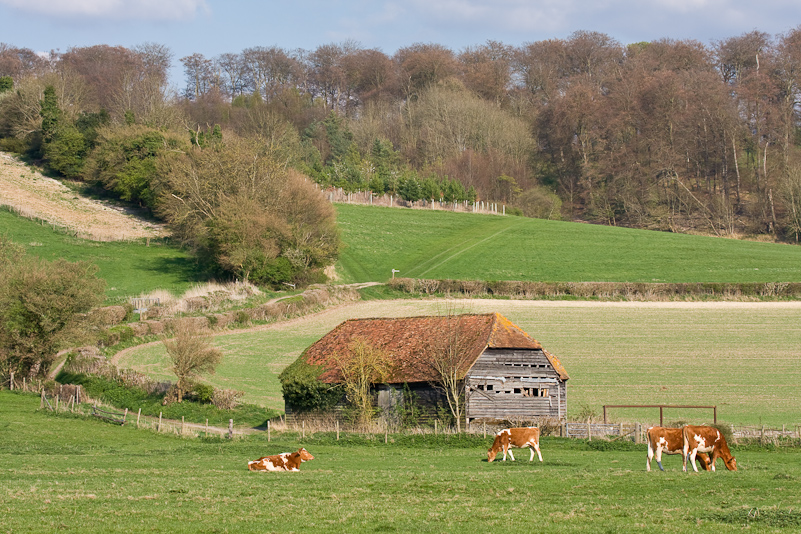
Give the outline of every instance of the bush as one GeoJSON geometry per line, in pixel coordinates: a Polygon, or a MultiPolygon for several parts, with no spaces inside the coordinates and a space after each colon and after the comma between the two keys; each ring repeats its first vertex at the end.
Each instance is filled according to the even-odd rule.
{"type": "Polygon", "coordinates": [[[326,411],[343,398],[343,390],[338,386],[334,386],[321,382],[318,378],[324,370],[322,366],[314,366],[305,362],[305,355],[301,355],[298,359],[284,370],[279,376],[282,386],[283,397],[286,403],[296,409],[304,411],[326,411]]]}
{"type": "Polygon", "coordinates": [[[191,392],[197,402],[204,404],[208,404],[212,403],[216,393],[215,388],[212,386],[204,384],[196,383],[193,388],[191,392]]]}

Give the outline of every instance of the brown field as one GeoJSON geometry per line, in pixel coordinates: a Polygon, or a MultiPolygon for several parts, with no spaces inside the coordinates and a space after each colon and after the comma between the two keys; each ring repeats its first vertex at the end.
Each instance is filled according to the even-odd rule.
{"type": "MultiPolygon", "coordinates": [[[[455,311],[476,313],[501,312],[560,358],[569,373],[568,392],[568,415],[574,417],[584,410],[601,414],[603,404],[673,404],[718,405],[718,420],[736,424],[801,425],[801,396],[797,391],[801,378],[801,302],[746,303],[742,302],[625,302],[474,300],[426,300],[370,301],[344,305],[290,321],[217,335],[214,343],[226,352],[226,359],[209,382],[217,386],[244,390],[247,401],[283,410],[277,374],[300,355],[304,349],[342,321],[356,317],[409,316],[455,311]]],[[[169,367],[161,344],[133,348],[119,355],[119,366],[135,368],[161,378],[170,378],[169,367]]],[[[666,410],[665,422],[681,420],[700,422],[711,421],[711,410],[666,410]]],[[[609,413],[615,419],[658,422],[658,410],[618,410],[609,413]]]]}

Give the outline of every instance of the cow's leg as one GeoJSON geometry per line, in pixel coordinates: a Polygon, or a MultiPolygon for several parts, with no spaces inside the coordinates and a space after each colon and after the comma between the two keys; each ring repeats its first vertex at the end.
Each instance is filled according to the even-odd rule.
{"type": "Polygon", "coordinates": [[[692,464],[692,466],[695,472],[698,472],[698,470],[696,462],[696,457],[698,450],[699,449],[695,448],[691,451],[690,455],[690,459],[692,464]]]}
{"type": "Polygon", "coordinates": [[[717,451],[715,448],[709,456],[710,468],[712,472],[716,471],[715,467],[715,463],[718,457],[717,451]]]}
{"type": "Polygon", "coordinates": [[[686,472],[687,470],[687,462],[689,451],[689,446],[686,442],[683,448],[683,471],[686,472]]]}
{"type": "Polygon", "coordinates": [[[511,460],[511,461],[515,461],[512,450],[511,451],[511,447],[512,446],[508,447],[508,453],[511,460]]]}
{"type": "Polygon", "coordinates": [[[647,452],[646,470],[649,472],[651,471],[651,462],[654,456],[654,452],[651,446],[650,440],[649,440],[647,452]]]}
{"type": "Polygon", "coordinates": [[[656,453],[656,457],[657,463],[661,471],[665,471],[661,463],[662,452],[663,448],[660,444],[657,448],[656,453]]]}
{"type": "MultiPolygon", "coordinates": [[[[534,448],[535,448],[540,462],[542,462],[543,461],[539,445],[537,442],[534,446],[534,448]]],[[[533,451],[532,453],[532,460],[533,458],[533,451]]]]}
{"type": "Polygon", "coordinates": [[[511,450],[510,452],[509,449],[508,445],[504,444],[503,447],[503,461],[506,461],[507,455],[508,453],[511,454],[511,450]]]}

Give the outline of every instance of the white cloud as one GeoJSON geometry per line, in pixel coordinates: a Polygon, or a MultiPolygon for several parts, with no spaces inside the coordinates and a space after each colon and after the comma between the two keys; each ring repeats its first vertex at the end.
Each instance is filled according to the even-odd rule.
{"type": "Polygon", "coordinates": [[[81,17],[99,19],[177,20],[190,18],[200,11],[209,11],[205,0],[0,0],[0,4],[22,11],[43,15],[59,17],[81,17]]]}

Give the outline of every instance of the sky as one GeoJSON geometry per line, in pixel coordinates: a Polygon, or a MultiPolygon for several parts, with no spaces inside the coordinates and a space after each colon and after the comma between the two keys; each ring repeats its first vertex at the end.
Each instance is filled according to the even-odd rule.
{"type": "Polygon", "coordinates": [[[179,59],[197,52],[209,58],[228,52],[238,53],[247,48],[257,46],[313,50],[321,45],[351,40],[366,48],[376,48],[391,56],[400,48],[417,43],[436,43],[457,51],[492,40],[515,46],[542,40],[566,38],[578,30],[602,32],[623,44],[667,38],[696,40],[708,44],[756,30],[775,36],[801,26],[801,0],[371,0],[281,0],[0,0],[0,43],[42,52],[102,44],[130,47],[148,42],[166,45],[174,53],[172,81],[177,87],[184,83],[179,59]]]}

